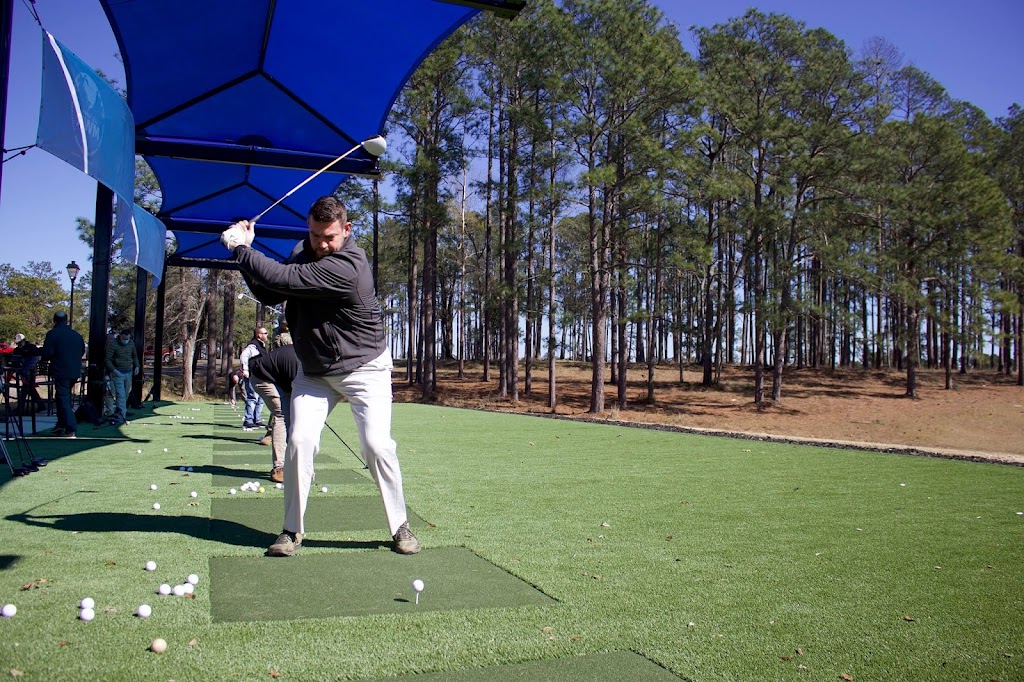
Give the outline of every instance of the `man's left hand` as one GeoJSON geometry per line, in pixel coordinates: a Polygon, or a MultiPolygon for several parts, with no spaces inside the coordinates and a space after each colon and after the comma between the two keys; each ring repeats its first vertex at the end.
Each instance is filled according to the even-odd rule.
{"type": "Polygon", "coordinates": [[[247,246],[251,246],[255,236],[254,225],[251,221],[243,220],[237,222],[221,234],[221,243],[232,252],[239,246],[243,245],[247,246]]]}

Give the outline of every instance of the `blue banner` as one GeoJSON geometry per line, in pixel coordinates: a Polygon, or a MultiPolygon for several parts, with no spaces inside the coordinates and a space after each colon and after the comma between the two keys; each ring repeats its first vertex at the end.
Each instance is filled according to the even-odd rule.
{"type": "Polygon", "coordinates": [[[118,198],[118,218],[112,236],[123,237],[121,256],[154,275],[154,287],[159,283],[163,272],[165,236],[166,230],[162,222],[134,202],[135,158],[135,126],[133,117],[125,101],[117,91],[84,62],[47,32],[42,31],[43,59],[41,103],[36,145],[85,173],[112,190],[118,198]]]}
{"type": "Polygon", "coordinates": [[[154,275],[150,288],[157,288],[162,278],[165,252],[166,226],[158,219],[138,204],[128,203],[118,196],[117,207],[117,218],[113,233],[114,238],[122,237],[120,252],[123,259],[134,263],[154,275]]]}

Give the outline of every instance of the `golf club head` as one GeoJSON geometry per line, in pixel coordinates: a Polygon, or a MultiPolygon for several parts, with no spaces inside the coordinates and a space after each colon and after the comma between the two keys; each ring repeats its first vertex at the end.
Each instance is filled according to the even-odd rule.
{"type": "Polygon", "coordinates": [[[361,145],[368,153],[375,157],[379,157],[383,155],[387,148],[387,143],[385,138],[379,135],[363,141],[361,145]]]}

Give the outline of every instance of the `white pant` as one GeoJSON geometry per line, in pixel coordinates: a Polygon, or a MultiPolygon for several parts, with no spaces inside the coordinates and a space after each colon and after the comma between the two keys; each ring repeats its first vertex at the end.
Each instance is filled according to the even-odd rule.
{"type": "Polygon", "coordinates": [[[343,396],[349,401],[359,437],[362,456],[380,491],[391,535],[408,520],[396,443],[391,437],[392,392],[391,377],[392,362],[390,351],[386,350],[382,355],[347,374],[324,376],[307,376],[300,370],[293,383],[290,412],[289,437],[285,454],[284,479],[285,505],[284,530],[304,534],[304,516],[314,469],[314,460],[320,448],[320,437],[328,415],[343,396]]]}

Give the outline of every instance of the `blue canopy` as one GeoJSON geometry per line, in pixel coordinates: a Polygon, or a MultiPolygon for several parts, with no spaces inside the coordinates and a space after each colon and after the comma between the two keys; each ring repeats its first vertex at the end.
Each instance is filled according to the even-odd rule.
{"type": "MultiPolygon", "coordinates": [[[[164,195],[159,217],[177,238],[178,247],[168,265],[229,266],[228,253],[219,243],[219,233],[237,219],[252,218],[308,176],[363,140],[383,133],[389,111],[408,78],[436,46],[482,9],[511,18],[525,6],[526,0],[305,0],[289,2],[270,0],[101,0],[123,56],[130,107],[136,126],[135,148],[152,167],[164,195]]],[[[361,148],[271,210],[257,225],[256,248],[280,261],[306,233],[305,213],[314,198],[330,193],[349,175],[375,176],[379,171],[377,160],[361,148]]]]}

